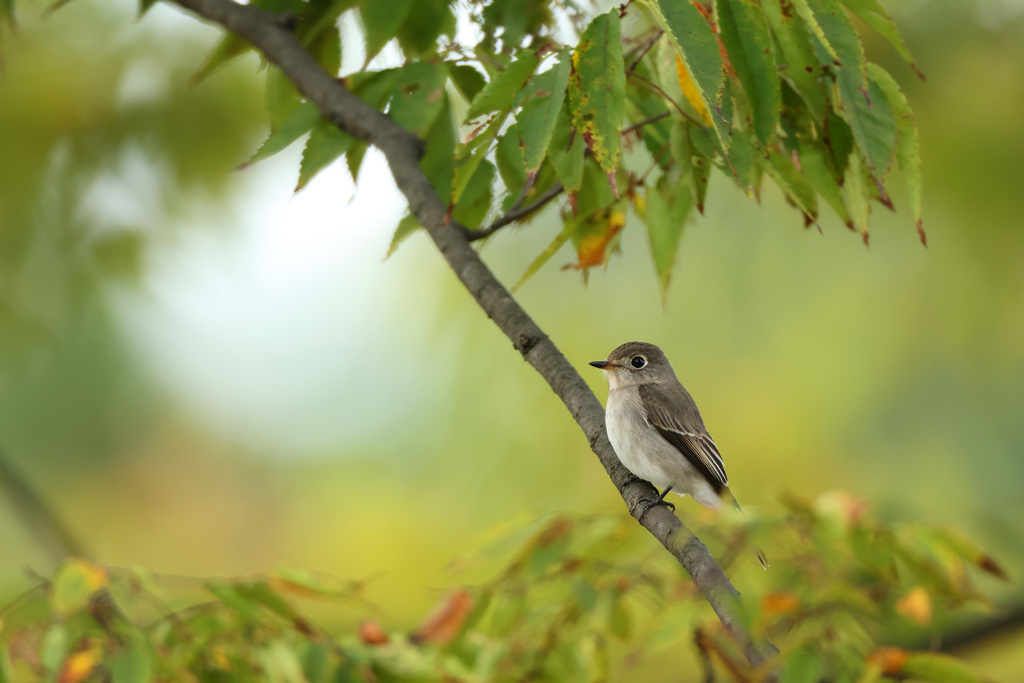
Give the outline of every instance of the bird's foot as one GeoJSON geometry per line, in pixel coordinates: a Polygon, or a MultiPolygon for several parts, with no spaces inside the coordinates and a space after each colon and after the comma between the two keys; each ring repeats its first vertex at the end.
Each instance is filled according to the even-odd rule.
{"type": "Polygon", "coordinates": [[[665,498],[670,491],[672,487],[668,487],[660,494],[658,498],[648,503],[642,511],[638,519],[642,521],[644,517],[650,509],[660,504],[666,505],[670,510],[675,511],[675,506],[672,502],[665,501],[665,498]]]}

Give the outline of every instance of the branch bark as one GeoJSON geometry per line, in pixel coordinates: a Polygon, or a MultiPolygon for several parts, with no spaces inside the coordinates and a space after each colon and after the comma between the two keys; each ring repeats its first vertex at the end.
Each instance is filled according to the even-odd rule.
{"type": "Polygon", "coordinates": [[[683,565],[727,629],[736,639],[752,666],[767,668],[777,651],[769,642],[755,639],[740,623],[738,608],[739,594],[707,549],[666,506],[655,506],[640,520],[644,506],[658,494],[649,483],[635,478],[620,462],[606,437],[603,407],[576,370],[485,265],[466,237],[465,228],[445,219],[447,209],[418,165],[424,143],[392,121],[389,117],[361,101],[325,71],[289,31],[278,15],[230,0],[172,0],[179,5],[218,24],[255,45],[271,63],[278,65],[303,95],[316,104],[325,118],[349,133],[374,146],[384,154],[397,187],[407,199],[411,212],[426,230],[448,264],[478,304],[512,342],[517,351],[538,371],[574,417],[632,514],[683,565]]]}

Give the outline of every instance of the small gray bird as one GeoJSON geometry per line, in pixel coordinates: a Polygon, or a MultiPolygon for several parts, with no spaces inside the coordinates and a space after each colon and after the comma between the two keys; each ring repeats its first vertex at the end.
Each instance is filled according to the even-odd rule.
{"type": "MultiPolygon", "coordinates": [[[[728,481],[719,450],[705,427],[700,413],[692,397],[679,381],[664,352],[657,345],[641,342],[628,342],[614,349],[606,360],[589,363],[604,371],[609,383],[606,424],[609,440],[622,463],[635,475],[664,490],[643,512],[662,502],[670,491],[683,496],[688,494],[705,507],[717,510],[728,497],[739,507],[728,488],[728,481]]],[[[768,568],[763,553],[755,548],[759,561],[768,568]]]]}

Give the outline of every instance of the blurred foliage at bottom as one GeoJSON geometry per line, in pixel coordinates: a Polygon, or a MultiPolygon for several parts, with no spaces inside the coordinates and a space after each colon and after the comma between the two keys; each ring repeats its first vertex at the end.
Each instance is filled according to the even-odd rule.
{"type": "MultiPolygon", "coordinates": [[[[0,611],[0,681],[56,680],[62,683],[95,680],[120,682],[173,681],[479,681],[512,680],[592,681],[614,679],[611,651],[626,651],[620,667],[628,671],[649,654],[669,648],[696,647],[708,681],[721,674],[737,680],[762,680],[771,670],[753,671],[687,576],[632,520],[622,515],[553,516],[501,532],[452,568],[465,575],[500,558],[501,570],[489,579],[450,591],[410,634],[394,631],[374,617],[375,607],[361,596],[365,583],[346,583],[304,570],[288,569],[237,579],[184,579],[151,575],[144,570],[107,567],[74,557],[61,563],[54,575],[0,611]],[[296,605],[313,600],[364,616],[355,633],[329,634],[296,605]]],[[[865,504],[844,493],[830,493],[811,501],[787,496],[779,519],[720,517],[708,539],[743,593],[740,613],[744,628],[777,644],[781,653],[771,666],[787,681],[987,681],[953,657],[919,649],[931,626],[958,611],[991,608],[969,577],[974,569],[1005,578],[1002,568],[982,550],[950,530],[935,527],[883,525],[867,516],[865,504]],[[748,573],[750,540],[772,549],[776,567],[766,572],[748,573]]]]}

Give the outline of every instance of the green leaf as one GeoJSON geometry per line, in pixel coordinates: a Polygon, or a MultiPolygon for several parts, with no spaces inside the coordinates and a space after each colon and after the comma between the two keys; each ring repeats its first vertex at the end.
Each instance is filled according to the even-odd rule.
{"type": "Polygon", "coordinates": [[[754,197],[756,193],[755,183],[757,177],[754,159],[755,155],[762,155],[759,151],[755,150],[753,137],[750,131],[734,129],[726,163],[722,170],[733,178],[739,188],[750,197],[754,197]]]}
{"type": "Polygon", "coordinates": [[[690,195],[699,212],[703,214],[704,204],[711,167],[710,159],[700,156],[696,156],[690,138],[690,131],[694,124],[676,118],[673,123],[670,135],[670,146],[672,158],[678,165],[685,189],[690,195]]]}
{"type": "Polygon", "coordinates": [[[365,45],[366,55],[364,66],[370,62],[390,40],[396,37],[396,33],[413,6],[414,0],[366,0],[362,3],[360,11],[365,30],[365,45]]]}
{"type": "Polygon", "coordinates": [[[420,161],[420,167],[431,183],[435,191],[441,199],[445,201],[452,196],[453,156],[456,140],[456,134],[451,115],[449,99],[444,96],[442,108],[433,125],[424,137],[426,148],[424,155],[420,161]]]}
{"type": "Polygon", "coordinates": [[[417,230],[422,227],[414,216],[410,213],[405,215],[399,222],[393,236],[387,252],[384,259],[390,258],[397,250],[402,243],[417,230]]]}
{"type": "Polygon", "coordinates": [[[332,30],[323,31],[308,43],[307,48],[324,70],[333,77],[337,77],[340,71],[342,59],[342,49],[340,31],[332,26],[332,30]]]}
{"type": "Polygon", "coordinates": [[[471,66],[466,64],[449,64],[449,74],[454,85],[467,102],[471,102],[487,83],[486,79],[478,70],[471,66]]]}
{"type": "Polygon", "coordinates": [[[456,32],[456,20],[450,0],[415,0],[409,13],[397,31],[399,44],[406,56],[415,57],[435,51],[440,36],[454,37],[456,32]]]}
{"type": "Polygon", "coordinates": [[[299,178],[295,191],[299,191],[306,186],[313,177],[345,153],[355,143],[355,138],[341,130],[332,123],[322,120],[314,126],[305,146],[300,164],[299,178]]]}
{"type": "Polygon", "coordinates": [[[907,46],[888,13],[877,0],[841,0],[844,5],[852,12],[889,42],[897,52],[919,76],[924,81],[924,76],[918,68],[907,46]]]}
{"type": "Polygon", "coordinates": [[[284,74],[282,70],[275,65],[269,65],[267,69],[266,84],[266,98],[268,115],[272,132],[277,130],[301,102],[301,97],[294,85],[284,74]]]}
{"type": "Polygon", "coordinates": [[[259,660],[265,680],[275,683],[308,683],[303,674],[301,665],[292,647],[282,640],[276,640],[267,647],[263,648],[259,653],[259,660]]]}
{"type": "MultiPolygon", "coordinates": [[[[453,178],[452,193],[450,200],[452,204],[458,203],[467,186],[486,156],[490,153],[494,139],[503,123],[503,118],[494,117],[484,129],[467,143],[456,143],[453,178]]],[[[509,136],[507,130],[505,136],[509,136]]]]}
{"type": "Polygon", "coordinates": [[[357,4],[357,0],[330,0],[329,4],[317,3],[310,3],[309,8],[315,12],[308,15],[296,36],[307,46],[317,39],[323,32],[329,29],[337,33],[337,21],[341,14],[357,4]]]}
{"type": "Polygon", "coordinates": [[[66,625],[62,622],[53,622],[47,629],[39,645],[39,656],[40,662],[47,671],[55,674],[47,680],[56,680],[55,675],[69,650],[70,640],[66,625]]]}
{"type": "Polygon", "coordinates": [[[866,246],[869,239],[869,216],[870,210],[867,191],[864,180],[864,171],[862,158],[858,150],[854,149],[849,156],[848,166],[844,175],[844,181],[842,191],[847,208],[854,227],[861,234],[866,246]]]}
{"type": "Polygon", "coordinates": [[[928,652],[914,652],[909,654],[900,672],[915,679],[937,683],[985,683],[990,680],[971,671],[966,664],[950,656],[938,653],[928,652]]]}
{"type": "Polygon", "coordinates": [[[617,9],[607,13],[598,15],[587,27],[574,51],[572,58],[573,67],[568,90],[574,125],[592,152],[596,162],[606,174],[612,174],[618,166],[620,150],[620,134],[625,111],[625,78],[620,35],[620,21],[617,9]]]}
{"type": "Polygon", "coordinates": [[[876,82],[871,82],[867,90],[867,99],[856,86],[847,70],[841,69],[837,75],[837,82],[841,103],[839,113],[852,129],[854,139],[863,154],[868,168],[879,185],[883,184],[893,159],[897,140],[896,121],[885,94],[876,82]]]}
{"type": "Polygon", "coordinates": [[[527,173],[536,173],[545,157],[563,104],[571,70],[571,60],[569,50],[564,47],[559,53],[557,63],[546,71],[535,76],[527,86],[522,108],[517,117],[521,149],[527,173]]]}
{"type": "Polygon", "coordinates": [[[763,169],[780,187],[784,192],[788,200],[796,206],[804,215],[805,225],[809,225],[817,220],[818,212],[816,196],[814,189],[807,181],[791,159],[777,150],[772,149],[767,159],[756,155],[763,169]]]}
{"type": "Polygon", "coordinates": [[[321,119],[320,112],[312,102],[307,101],[302,103],[292,111],[291,115],[274,131],[269,136],[254,154],[242,167],[246,167],[276,154],[286,148],[312,129],[321,119]]]}
{"type": "Polygon", "coordinates": [[[485,159],[477,168],[467,185],[452,213],[454,219],[469,229],[474,229],[478,228],[487,214],[491,206],[494,179],[496,174],[494,165],[485,159]]]}
{"type": "Polygon", "coordinates": [[[522,157],[519,146],[518,126],[514,125],[507,129],[498,142],[495,153],[495,159],[499,173],[509,195],[508,200],[513,202],[526,185],[526,175],[522,157]]]}
{"type": "Polygon", "coordinates": [[[809,183],[816,191],[833,209],[845,225],[854,230],[853,222],[844,199],[842,189],[839,185],[830,160],[826,158],[824,151],[820,145],[808,144],[801,147],[799,158],[803,175],[809,183]]]}
{"type": "Polygon", "coordinates": [[[567,192],[574,193],[580,189],[582,182],[585,157],[585,147],[582,136],[577,133],[571,123],[569,110],[568,106],[563,106],[559,112],[557,121],[551,141],[549,158],[559,180],[567,192]]]}
{"type": "Polygon", "coordinates": [[[540,58],[532,50],[523,53],[503,70],[497,73],[474,98],[467,112],[465,120],[467,122],[491,111],[504,111],[510,109],[520,91],[540,62],[540,58]]]}
{"type": "Polygon", "coordinates": [[[856,31],[837,0],[791,0],[798,12],[827,53],[848,73],[853,83],[862,93],[866,94],[867,87],[866,63],[862,44],[856,31]]]}
{"type": "Polygon", "coordinates": [[[101,567],[81,559],[71,558],[62,563],[54,574],[50,590],[51,607],[58,618],[65,618],[83,609],[94,595],[105,587],[108,583],[106,571],[101,567]]]}
{"type": "Polygon", "coordinates": [[[153,679],[153,658],[143,639],[139,638],[127,647],[120,650],[107,660],[110,670],[112,683],[150,683],[153,679]]]}
{"type": "Polygon", "coordinates": [[[445,63],[432,64],[424,62],[413,62],[397,70],[395,78],[395,89],[388,112],[393,120],[407,130],[422,138],[431,127],[447,100],[446,84],[448,75],[445,63]]]}
{"type": "Polygon", "coordinates": [[[255,48],[249,42],[229,32],[225,34],[207,57],[203,64],[192,77],[192,82],[197,83],[203,80],[219,67],[238,56],[255,48]]]}
{"type": "Polygon", "coordinates": [[[686,222],[694,207],[693,197],[688,188],[669,183],[666,176],[662,176],[654,188],[648,187],[645,194],[644,209],[640,214],[647,227],[648,237],[660,289],[663,306],[667,301],[667,293],[680,241],[686,222]]]}
{"type": "Polygon", "coordinates": [[[576,216],[565,221],[563,228],[556,236],[550,244],[533,260],[517,283],[512,287],[511,292],[517,291],[525,282],[539,271],[561,248],[572,236],[573,233],[585,218],[582,216],[576,216]]]}
{"type": "Polygon", "coordinates": [[[694,84],[711,117],[723,148],[728,148],[728,133],[731,123],[722,116],[722,96],[724,85],[723,63],[718,43],[709,23],[693,3],[679,0],[642,0],[641,7],[651,15],[652,21],[665,31],[694,84]]]}
{"type": "Polygon", "coordinates": [[[781,106],[781,94],[770,29],[764,13],[756,0],[718,0],[719,33],[730,57],[731,63],[752,107],[754,131],[761,142],[766,145],[774,138],[781,106]]]}
{"type": "Polygon", "coordinates": [[[896,159],[903,172],[914,218],[922,244],[927,244],[922,222],[922,176],[919,135],[914,116],[906,97],[890,74],[877,65],[869,64],[868,69],[871,82],[883,92],[895,118],[895,123],[898,134],[898,141],[896,149],[896,159]]]}
{"type": "Polygon", "coordinates": [[[780,50],[782,62],[781,73],[803,100],[816,123],[821,125],[828,107],[826,88],[821,76],[821,62],[815,55],[811,43],[811,36],[806,25],[788,4],[789,11],[784,11],[781,2],[762,2],[762,6],[780,50]]]}
{"type": "Polygon", "coordinates": [[[354,182],[358,182],[359,173],[361,165],[369,146],[366,142],[357,139],[353,144],[346,155],[346,162],[351,176],[354,182]]]}

